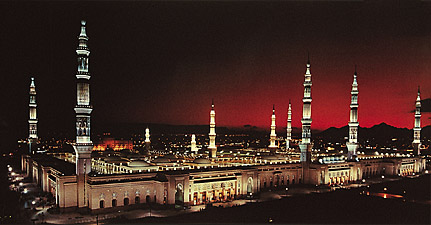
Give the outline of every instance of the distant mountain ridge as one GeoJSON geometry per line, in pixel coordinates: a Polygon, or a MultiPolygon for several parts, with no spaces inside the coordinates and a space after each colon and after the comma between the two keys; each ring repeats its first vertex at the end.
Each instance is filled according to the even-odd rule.
{"type": "MultiPolygon", "coordinates": [[[[382,123],[369,128],[358,127],[358,137],[359,141],[368,140],[375,140],[375,142],[387,142],[393,139],[402,140],[406,140],[413,139],[413,130],[406,128],[399,128],[389,125],[385,123],[382,123]]],[[[326,141],[338,141],[345,142],[345,137],[348,137],[349,130],[349,126],[344,126],[340,128],[331,127],[321,132],[316,134],[315,136],[321,138],[326,141]]],[[[421,134],[422,138],[431,136],[431,126],[427,126],[422,128],[421,134]]]]}
{"type": "MultiPolygon", "coordinates": [[[[151,134],[207,134],[209,131],[209,125],[177,125],[150,123],[107,123],[103,125],[103,129],[99,129],[94,132],[101,134],[105,132],[110,132],[114,136],[127,137],[133,134],[144,134],[146,128],[149,127],[151,134]]],[[[377,141],[389,141],[394,138],[399,139],[412,139],[413,132],[412,129],[394,127],[385,123],[382,123],[369,128],[359,127],[358,130],[358,136],[359,140],[369,140],[373,139],[377,141]]],[[[241,127],[233,127],[217,126],[216,129],[217,134],[246,134],[260,136],[264,136],[269,135],[269,129],[265,129],[250,125],[245,125],[241,127]]],[[[339,128],[332,127],[322,131],[313,131],[313,138],[321,138],[327,141],[338,141],[345,142],[345,137],[348,137],[348,126],[344,126],[339,128]]],[[[422,128],[421,137],[431,137],[431,126],[427,126],[422,128]]],[[[292,127],[293,138],[300,138],[301,128],[292,127]]],[[[278,136],[285,136],[286,132],[285,127],[277,129],[278,136]]]]}

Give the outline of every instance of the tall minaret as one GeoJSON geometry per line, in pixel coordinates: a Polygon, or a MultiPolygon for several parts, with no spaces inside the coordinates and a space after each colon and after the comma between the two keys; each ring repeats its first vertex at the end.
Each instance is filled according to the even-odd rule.
{"type": "Polygon", "coordinates": [[[308,56],[308,60],[305,75],[304,87],[303,108],[303,117],[301,121],[302,123],[302,140],[299,146],[301,151],[300,158],[300,162],[311,163],[311,152],[312,148],[311,137],[311,121],[312,123],[311,114],[311,100],[312,102],[311,93],[311,87],[312,85],[310,67],[310,61],[308,56]]]}
{"type": "Polygon", "coordinates": [[[76,76],[77,80],[77,103],[74,109],[76,113],[76,142],[74,146],[76,154],[76,161],[77,187],[78,207],[86,207],[88,203],[88,194],[86,193],[85,174],[91,173],[91,153],[93,146],[93,144],[90,138],[90,116],[92,111],[92,107],[90,104],[90,86],[89,82],[90,78],[90,74],[88,69],[89,63],[88,63],[90,51],[87,45],[88,38],[86,34],[86,21],[81,21],[81,31],[78,38],[79,42],[78,48],[76,50],[78,58],[78,68],[76,76]]]}
{"type": "Polygon", "coordinates": [[[420,137],[421,127],[420,123],[421,117],[421,102],[420,93],[420,89],[418,86],[418,93],[416,101],[415,120],[415,124],[413,129],[414,133],[413,147],[415,151],[415,154],[420,155],[420,150],[421,142],[420,137]]]}
{"type": "Polygon", "coordinates": [[[198,150],[196,146],[196,139],[195,134],[192,134],[191,139],[191,152],[192,154],[196,154],[198,150]]]}
{"type": "Polygon", "coordinates": [[[276,122],[275,109],[275,105],[273,105],[273,112],[271,118],[271,126],[270,139],[270,143],[268,147],[269,148],[271,152],[275,152],[276,148],[277,148],[276,141],[276,122]]]}
{"type": "Polygon", "coordinates": [[[353,81],[351,93],[350,116],[350,120],[348,124],[349,126],[349,140],[347,144],[348,152],[347,156],[348,160],[354,160],[357,155],[358,142],[357,137],[359,123],[358,122],[358,87],[357,78],[356,65],[355,68],[355,72],[353,77],[353,81]]]}
{"type": "Polygon", "coordinates": [[[28,119],[29,125],[29,135],[28,139],[29,149],[29,154],[33,154],[35,152],[37,139],[38,139],[37,130],[37,125],[38,121],[37,116],[36,91],[35,82],[33,76],[31,79],[30,89],[29,94],[30,94],[29,109],[29,121],[28,119]]]}
{"type": "Polygon", "coordinates": [[[150,143],[151,145],[150,136],[150,131],[148,127],[147,127],[145,131],[145,145],[146,151],[150,151],[150,143]]]}
{"type": "Polygon", "coordinates": [[[210,156],[213,158],[216,158],[216,154],[217,150],[216,143],[215,138],[216,140],[215,122],[215,114],[214,105],[214,101],[212,101],[212,106],[210,113],[210,127],[209,138],[210,140],[208,148],[210,152],[210,156]]]}
{"type": "Polygon", "coordinates": [[[292,128],[291,125],[291,103],[289,99],[288,117],[287,120],[287,130],[286,147],[286,151],[290,149],[290,142],[292,138],[291,137],[292,128]]]}

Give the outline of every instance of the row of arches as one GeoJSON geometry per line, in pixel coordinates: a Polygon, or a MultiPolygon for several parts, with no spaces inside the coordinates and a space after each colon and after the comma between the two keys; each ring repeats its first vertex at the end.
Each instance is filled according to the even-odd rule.
{"type": "Polygon", "coordinates": [[[301,179],[300,177],[297,182],[294,175],[286,175],[286,177],[283,175],[275,174],[277,175],[262,178],[260,184],[260,189],[262,189],[281,186],[292,185],[296,183],[296,182],[301,183],[301,179]]]}
{"type": "MultiPolygon", "coordinates": [[[[123,205],[121,206],[127,206],[131,203],[129,198],[128,197],[124,197],[126,198],[123,198],[123,205]]],[[[111,203],[110,207],[116,207],[120,205],[118,205],[118,201],[116,198],[111,200],[111,203]]],[[[107,207],[104,199],[103,199],[99,201],[99,208],[102,208],[100,209],[107,207]]],[[[135,196],[133,205],[134,204],[141,204],[141,199],[140,196],[135,196]]],[[[151,198],[148,194],[145,199],[145,202],[142,202],[143,203],[150,204],[151,202],[151,198]]],[[[156,196],[154,196],[154,202],[158,201],[157,200],[156,196]]]]}

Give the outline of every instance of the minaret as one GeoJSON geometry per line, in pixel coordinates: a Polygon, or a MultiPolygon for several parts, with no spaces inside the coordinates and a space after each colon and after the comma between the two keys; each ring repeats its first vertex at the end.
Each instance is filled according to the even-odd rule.
{"type": "Polygon", "coordinates": [[[348,160],[354,160],[357,155],[358,142],[357,137],[359,123],[358,122],[358,89],[357,78],[356,65],[355,68],[355,72],[353,77],[353,81],[351,93],[350,115],[350,120],[348,124],[349,126],[349,140],[347,144],[348,152],[347,156],[348,160]]]}
{"type": "Polygon", "coordinates": [[[29,121],[28,119],[29,125],[29,135],[28,139],[29,149],[29,154],[34,154],[36,147],[36,143],[38,138],[37,131],[37,125],[38,121],[37,117],[36,90],[34,79],[32,76],[31,81],[30,88],[29,95],[30,93],[29,110],[29,121]]]}
{"type": "Polygon", "coordinates": [[[191,139],[191,153],[193,154],[197,154],[198,150],[196,146],[196,139],[195,134],[192,134],[191,139]]]}
{"type": "Polygon", "coordinates": [[[418,93],[416,101],[415,120],[415,124],[413,129],[414,133],[413,147],[416,155],[420,155],[420,150],[421,142],[420,137],[421,127],[420,123],[421,117],[421,102],[420,93],[420,89],[418,86],[418,93]]]}
{"type": "Polygon", "coordinates": [[[77,103],[74,109],[76,113],[76,142],[74,146],[76,154],[77,193],[77,198],[78,207],[84,207],[88,206],[88,194],[86,194],[85,175],[91,172],[91,153],[93,146],[90,136],[90,118],[92,110],[92,106],[90,104],[90,86],[89,82],[90,78],[90,74],[88,69],[89,63],[88,63],[90,51],[87,45],[88,38],[86,34],[86,21],[81,21],[81,31],[78,38],[79,42],[78,48],[76,50],[78,58],[78,67],[76,76],[77,80],[77,103]]]}
{"type": "Polygon", "coordinates": [[[148,127],[147,127],[145,131],[145,145],[146,151],[150,151],[150,143],[151,145],[150,136],[150,131],[148,127]]]}
{"type": "Polygon", "coordinates": [[[292,128],[291,125],[291,103],[289,99],[288,117],[287,122],[287,130],[286,147],[286,151],[290,149],[290,142],[292,138],[291,137],[292,128]]]}
{"type": "Polygon", "coordinates": [[[304,87],[303,108],[303,117],[301,121],[302,123],[302,140],[299,145],[301,152],[300,157],[300,161],[308,164],[311,163],[311,152],[312,148],[311,137],[311,121],[312,123],[311,114],[311,100],[312,102],[311,93],[311,87],[312,85],[310,67],[310,61],[308,56],[308,60],[305,75],[304,87]]]}
{"type": "Polygon", "coordinates": [[[216,158],[216,154],[217,150],[216,143],[215,138],[216,140],[215,122],[215,114],[214,105],[214,101],[212,101],[212,106],[210,113],[210,128],[209,137],[210,141],[209,143],[208,150],[210,151],[210,155],[212,158],[216,158]]]}
{"type": "Polygon", "coordinates": [[[276,141],[276,122],[275,109],[275,105],[273,105],[273,112],[271,118],[271,126],[270,139],[270,143],[268,147],[269,148],[271,152],[275,152],[276,148],[277,148],[276,141]]]}

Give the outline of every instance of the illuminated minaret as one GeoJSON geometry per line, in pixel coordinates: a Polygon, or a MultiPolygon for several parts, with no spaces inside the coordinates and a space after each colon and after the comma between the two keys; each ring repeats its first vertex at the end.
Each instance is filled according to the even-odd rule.
{"type": "Polygon", "coordinates": [[[90,138],[90,118],[92,110],[92,106],[90,104],[90,74],[88,69],[89,63],[88,63],[90,51],[87,45],[88,38],[86,34],[86,21],[81,21],[81,31],[78,38],[79,42],[78,48],[76,50],[78,58],[78,67],[76,76],[77,80],[77,103],[74,109],[76,113],[76,142],[74,146],[76,154],[76,162],[77,186],[77,198],[78,207],[84,207],[88,206],[88,195],[85,190],[86,188],[85,175],[91,172],[91,153],[93,146],[93,144],[90,138]]]}
{"type": "Polygon", "coordinates": [[[358,125],[359,127],[358,118],[358,88],[356,66],[355,67],[355,72],[353,78],[352,88],[351,93],[350,116],[350,120],[348,124],[349,126],[349,140],[347,144],[348,152],[347,156],[348,160],[355,160],[355,158],[357,154],[358,142],[357,138],[358,132],[358,125]]]}
{"type": "Polygon", "coordinates": [[[208,148],[210,152],[210,156],[213,158],[216,158],[216,154],[217,150],[216,143],[215,138],[216,140],[215,122],[215,114],[214,105],[214,101],[212,101],[212,106],[210,113],[210,127],[209,138],[210,140],[208,148]]]}
{"type": "Polygon", "coordinates": [[[150,149],[150,143],[151,145],[150,136],[150,131],[148,127],[147,127],[145,131],[145,145],[146,151],[149,151],[150,149]]]}
{"type": "Polygon", "coordinates": [[[413,129],[414,133],[413,147],[415,151],[415,154],[420,155],[420,150],[421,142],[420,137],[421,127],[420,123],[421,117],[421,102],[420,93],[420,89],[418,86],[418,93],[416,101],[415,120],[415,124],[413,129]]]}
{"type": "Polygon", "coordinates": [[[292,138],[291,137],[292,128],[291,125],[291,103],[289,99],[288,117],[287,122],[287,131],[286,146],[286,150],[289,150],[290,148],[290,142],[292,138]]]}
{"type": "Polygon", "coordinates": [[[311,114],[311,100],[312,102],[311,93],[311,87],[312,85],[310,67],[310,61],[308,56],[308,60],[305,75],[304,87],[303,108],[303,116],[301,121],[302,123],[302,140],[299,146],[301,151],[300,158],[300,162],[311,163],[311,152],[312,148],[311,137],[311,121],[312,123],[311,114]]]}
{"type": "Polygon", "coordinates": [[[276,147],[277,149],[276,140],[276,122],[275,109],[275,105],[273,105],[273,112],[271,118],[271,126],[270,139],[270,143],[268,147],[271,151],[275,151],[276,147]]]}
{"type": "Polygon", "coordinates": [[[35,82],[33,76],[31,79],[30,89],[29,94],[30,94],[29,109],[29,121],[28,119],[29,125],[29,135],[28,139],[29,149],[29,154],[33,154],[35,151],[36,143],[38,138],[37,131],[37,125],[38,121],[37,116],[36,91],[35,82]]]}
{"type": "Polygon", "coordinates": [[[198,150],[196,146],[196,139],[195,134],[192,134],[191,139],[191,152],[192,154],[196,154],[198,150]]]}

